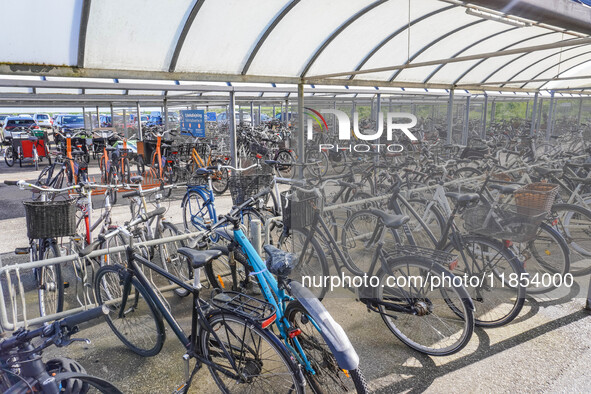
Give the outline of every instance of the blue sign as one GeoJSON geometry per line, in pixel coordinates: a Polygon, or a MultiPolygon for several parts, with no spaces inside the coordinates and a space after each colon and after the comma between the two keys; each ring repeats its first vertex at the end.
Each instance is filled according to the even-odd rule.
{"type": "Polygon", "coordinates": [[[207,121],[210,121],[215,122],[217,120],[217,116],[215,112],[207,112],[207,121]]]}
{"type": "Polygon", "coordinates": [[[180,125],[181,133],[185,135],[190,135],[194,137],[205,137],[205,114],[203,110],[180,110],[180,125]]]}

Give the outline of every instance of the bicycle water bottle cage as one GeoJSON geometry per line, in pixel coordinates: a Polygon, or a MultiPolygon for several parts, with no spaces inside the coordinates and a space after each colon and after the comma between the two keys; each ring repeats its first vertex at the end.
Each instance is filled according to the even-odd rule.
{"type": "Polygon", "coordinates": [[[273,274],[284,278],[289,277],[291,273],[298,262],[298,258],[295,254],[284,251],[277,248],[271,245],[265,245],[264,248],[269,257],[266,262],[267,269],[273,274]]]}

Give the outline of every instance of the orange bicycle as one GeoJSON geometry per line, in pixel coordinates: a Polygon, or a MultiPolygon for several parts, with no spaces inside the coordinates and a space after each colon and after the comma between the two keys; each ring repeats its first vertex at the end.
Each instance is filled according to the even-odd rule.
{"type": "MultiPolygon", "coordinates": [[[[172,145],[162,142],[163,137],[168,133],[171,137],[175,134],[171,131],[165,131],[161,133],[155,131],[151,131],[146,134],[155,138],[155,139],[138,142],[138,152],[137,163],[138,173],[146,177],[156,179],[162,184],[173,184],[173,169],[170,160],[166,160],[172,145]],[[151,158],[147,167],[144,160],[148,157],[151,158]]],[[[166,189],[166,197],[170,196],[172,189],[166,189]]]]}
{"type": "Polygon", "coordinates": [[[198,169],[203,168],[218,167],[218,169],[211,174],[212,182],[212,188],[215,193],[219,195],[223,194],[228,188],[229,172],[227,168],[223,168],[217,164],[224,165],[228,165],[227,161],[222,158],[216,157],[212,154],[212,146],[206,143],[196,143],[191,150],[190,157],[186,169],[191,177],[198,169]]]}

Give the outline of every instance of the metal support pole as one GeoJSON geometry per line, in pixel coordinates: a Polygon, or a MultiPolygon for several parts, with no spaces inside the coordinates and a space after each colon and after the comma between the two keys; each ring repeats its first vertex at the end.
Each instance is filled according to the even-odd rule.
{"type": "Polygon", "coordinates": [[[138,136],[139,141],[143,141],[143,137],[141,123],[141,112],[140,103],[138,102],[136,102],[137,118],[138,136]]]}
{"type": "Polygon", "coordinates": [[[258,108],[257,125],[260,125],[261,123],[261,106],[259,103],[258,108]]]}
{"type": "Polygon", "coordinates": [[[275,119],[276,113],[276,107],[274,103],[273,105],[273,119],[275,119]]]}
{"type": "Polygon", "coordinates": [[[99,106],[96,106],[97,125],[97,128],[101,127],[100,126],[100,113],[99,106]]]}
{"type": "Polygon", "coordinates": [[[452,143],[453,121],[453,113],[454,93],[454,89],[450,89],[449,94],[449,98],[447,112],[447,144],[451,144],[452,143]]]}
{"type": "Polygon", "coordinates": [[[551,94],[549,109],[548,114],[548,119],[547,123],[545,140],[548,142],[549,141],[552,134],[552,130],[553,116],[554,109],[553,108],[555,104],[554,95],[554,91],[552,91],[551,94]]]}
{"type": "Polygon", "coordinates": [[[482,139],[486,139],[486,125],[487,121],[488,101],[488,96],[485,92],[483,108],[482,123],[481,137],[482,139]]]}
{"type": "Polygon", "coordinates": [[[392,100],[393,99],[389,98],[388,111],[391,112],[392,112],[392,100]]]}
{"type": "Polygon", "coordinates": [[[577,120],[577,128],[580,127],[581,121],[582,112],[583,104],[583,98],[581,97],[579,101],[579,106],[577,120]]]}
{"type": "Polygon", "coordinates": [[[111,127],[115,127],[114,118],[114,112],[113,105],[114,104],[110,103],[110,111],[111,123],[111,127]]]}
{"type": "Polygon", "coordinates": [[[374,105],[374,98],[372,97],[370,104],[370,119],[375,120],[374,105]]]}
{"type": "Polygon", "coordinates": [[[239,104],[239,125],[243,123],[243,109],[239,104]]]}
{"type": "Polygon", "coordinates": [[[256,124],[254,114],[254,108],[252,100],[250,103],[250,114],[251,124],[251,128],[255,126],[256,124]]]}
{"type": "Polygon", "coordinates": [[[288,115],[289,107],[289,101],[287,100],[285,100],[285,116],[284,120],[286,127],[289,122],[289,113],[288,115]]]}
{"type": "Polygon", "coordinates": [[[351,119],[354,119],[354,113],[355,113],[357,109],[356,108],[356,102],[357,101],[353,100],[352,104],[351,119]]]}
{"type": "Polygon", "coordinates": [[[466,107],[465,114],[463,131],[462,136],[462,145],[467,145],[468,143],[469,124],[470,104],[471,97],[469,95],[466,100],[466,107]]]}
{"type": "Polygon", "coordinates": [[[492,106],[491,109],[491,122],[492,124],[495,120],[496,114],[496,101],[493,100],[492,106]]]}
{"type": "Polygon", "coordinates": [[[531,123],[530,136],[534,136],[536,128],[538,107],[538,98],[539,94],[537,91],[534,96],[534,99],[532,111],[532,116],[531,123]]]}
{"type": "Polygon", "coordinates": [[[251,242],[254,248],[260,256],[262,252],[262,236],[261,231],[262,225],[260,219],[254,219],[250,221],[250,228],[251,242]]]}
{"type": "Polygon", "coordinates": [[[123,121],[124,137],[127,139],[129,136],[127,125],[126,111],[127,110],[123,109],[123,121]]]}
{"type": "MultiPolygon", "coordinates": [[[[433,104],[431,114],[431,133],[435,132],[434,131],[435,123],[435,112],[436,104],[433,104]]],[[[390,103],[390,112],[392,111],[391,104],[391,100],[390,103]]]]}
{"type": "Polygon", "coordinates": [[[586,303],[586,305],[585,309],[590,310],[591,312],[591,277],[590,279],[586,303]]]}
{"type": "Polygon", "coordinates": [[[525,112],[524,119],[527,119],[529,111],[529,99],[526,103],[526,107],[525,112]]]}
{"type": "Polygon", "coordinates": [[[85,109],[86,108],[82,107],[83,116],[84,120],[84,127],[85,129],[88,128],[87,124],[86,113],[85,109]]]}
{"type": "Polygon", "coordinates": [[[230,98],[228,119],[229,121],[230,146],[230,153],[231,165],[236,168],[237,162],[237,146],[236,129],[235,106],[236,105],[235,98],[235,92],[230,90],[230,98]]]}
{"type": "MultiPolygon", "coordinates": [[[[305,163],[305,135],[304,112],[304,85],[301,81],[298,85],[298,123],[297,146],[297,151],[300,165],[301,164],[305,163]]],[[[303,180],[303,166],[299,166],[299,177],[303,180]]]]}
{"type": "Polygon", "coordinates": [[[169,129],[169,125],[168,110],[167,98],[164,98],[164,103],[163,101],[164,107],[164,124],[165,130],[167,130],[169,129]]]}
{"type": "Polygon", "coordinates": [[[379,116],[381,116],[381,94],[377,94],[376,97],[376,125],[379,124],[379,116]]]}

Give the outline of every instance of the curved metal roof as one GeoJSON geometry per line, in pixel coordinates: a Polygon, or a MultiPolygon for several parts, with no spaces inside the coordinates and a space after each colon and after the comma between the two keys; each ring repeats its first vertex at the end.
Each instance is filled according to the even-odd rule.
{"type": "Polygon", "coordinates": [[[2,2],[4,18],[0,28],[0,74],[27,74],[74,77],[164,79],[195,81],[227,81],[325,84],[476,89],[483,85],[488,89],[525,90],[577,88],[591,87],[591,38],[586,34],[485,9],[455,0],[136,0],[62,0],[50,2],[38,1],[2,2]],[[29,26],[44,26],[24,29],[23,21],[29,26]]]}

